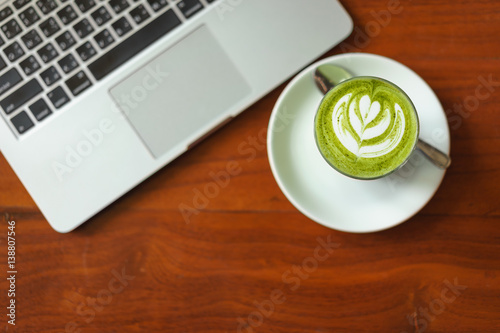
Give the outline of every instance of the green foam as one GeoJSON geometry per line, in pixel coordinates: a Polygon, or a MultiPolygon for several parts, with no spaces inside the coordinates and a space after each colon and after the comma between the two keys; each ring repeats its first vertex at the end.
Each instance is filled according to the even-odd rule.
{"type": "Polygon", "coordinates": [[[381,177],[395,170],[408,159],[414,148],[419,133],[418,117],[412,103],[403,91],[394,85],[384,80],[370,77],[359,77],[342,82],[327,93],[319,106],[315,120],[315,133],[317,145],[323,156],[329,164],[342,173],[355,178],[370,179],[381,177]],[[360,110],[359,102],[363,96],[369,96],[372,104],[376,102],[380,103],[381,111],[369,124],[363,124],[363,132],[371,128],[388,124],[387,130],[375,137],[367,140],[360,137],[354,127],[349,117],[349,109],[353,103],[355,115],[362,123],[363,117],[360,110]],[[351,93],[346,103],[341,105],[346,107],[344,112],[338,113],[339,117],[335,119],[338,123],[338,127],[344,133],[344,137],[351,137],[357,145],[358,151],[388,142],[394,142],[391,151],[383,151],[382,155],[374,157],[366,157],[371,153],[357,154],[352,152],[342,144],[341,139],[337,136],[333,127],[332,116],[335,107],[342,98],[351,93]],[[401,107],[403,117],[396,110],[396,104],[401,107]],[[404,121],[404,131],[401,129],[404,121]],[[400,137],[399,144],[395,144],[400,137]]]}

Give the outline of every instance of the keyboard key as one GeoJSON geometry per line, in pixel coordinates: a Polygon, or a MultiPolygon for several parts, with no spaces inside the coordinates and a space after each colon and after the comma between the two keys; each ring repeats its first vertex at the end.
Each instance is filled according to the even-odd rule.
{"type": "Polygon", "coordinates": [[[103,6],[98,9],[94,11],[91,15],[98,26],[102,26],[105,23],[111,19],[111,16],[104,6],[103,6]]]}
{"type": "Polygon", "coordinates": [[[148,0],[148,2],[153,10],[156,12],[162,9],[163,8],[168,5],[168,1],[166,0],[148,0]]]}
{"type": "Polygon", "coordinates": [[[29,7],[21,13],[20,12],[19,17],[26,27],[28,27],[30,26],[40,19],[40,18],[36,12],[33,8],[34,7],[29,7]]]}
{"type": "Polygon", "coordinates": [[[87,19],[84,19],[74,25],[73,28],[79,37],[83,39],[84,38],[89,34],[94,31],[93,27],[87,19]]]}
{"type": "Polygon", "coordinates": [[[139,5],[139,6],[130,11],[130,13],[129,13],[133,20],[138,24],[142,23],[145,20],[150,17],[149,13],[143,5],[139,5]]]}
{"type": "Polygon", "coordinates": [[[25,111],[22,111],[22,112],[12,118],[11,121],[14,126],[15,127],[19,134],[23,134],[34,126],[33,122],[25,111]]]}
{"type": "Polygon", "coordinates": [[[1,10],[0,11],[0,22],[4,20],[11,15],[12,15],[13,12],[11,8],[10,7],[6,7],[1,10]]]}
{"type": "Polygon", "coordinates": [[[22,78],[16,68],[12,68],[4,74],[0,76],[0,95],[1,95],[9,90],[17,84],[22,81],[22,78]]]}
{"type": "Polygon", "coordinates": [[[33,29],[27,33],[23,36],[21,38],[26,47],[30,50],[39,45],[42,41],[41,37],[40,36],[37,32],[37,31],[33,29]]]}
{"type": "Polygon", "coordinates": [[[132,30],[132,26],[131,25],[125,17],[123,17],[121,18],[112,24],[113,29],[114,29],[118,36],[122,36],[131,30],[132,30]]]}
{"type": "Polygon", "coordinates": [[[72,54],[68,54],[60,60],[58,62],[59,65],[63,71],[63,72],[67,74],[73,70],[78,67],[78,63],[74,56],[72,54]]]}
{"type": "Polygon", "coordinates": [[[96,35],[95,35],[94,39],[101,49],[104,49],[112,43],[115,41],[107,29],[106,29],[104,30],[96,35]]]}
{"type": "Polygon", "coordinates": [[[55,39],[59,46],[63,51],[67,50],[67,49],[76,43],[76,42],[72,35],[69,31],[66,31],[55,39]]]}
{"type": "Polygon", "coordinates": [[[54,0],[39,0],[38,2],[37,0],[37,5],[43,14],[47,14],[54,10],[56,7],[57,9],[57,5],[54,0]]]}
{"type": "Polygon", "coordinates": [[[61,78],[60,74],[54,66],[51,66],[46,70],[41,73],[40,76],[47,86],[51,86],[52,85],[61,78]]]}
{"type": "Polygon", "coordinates": [[[49,62],[53,59],[58,56],[58,53],[54,47],[51,43],[49,43],[47,44],[38,50],[38,53],[40,57],[44,63],[48,63],[49,62]]]}
{"type": "Polygon", "coordinates": [[[115,13],[118,14],[122,12],[124,10],[129,7],[127,0],[110,0],[109,3],[109,4],[115,13]]]}
{"type": "Polygon", "coordinates": [[[75,0],[75,3],[82,13],[84,13],[88,11],[90,9],[95,6],[95,4],[94,0],[75,0]]]}
{"type": "Polygon", "coordinates": [[[5,43],[3,39],[3,38],[0,37],[0,46],[4,45],[5,43]]]}
{"type": "Polygon", "coordinates": [[[18,42],[15,42],[8,46],[4,49],[4,53],[6,54],[8,60],[12,62],[16,60],[24,55],[24,52],[21,46],[18,42]]]}
{"type": "Polygon", "coordinates": [[[0,70],[3,70],[6,66],[6,64],[2,57],[0,55],[0,70]]]}
{"type": "Polygon", "coordinates": [[[32,0],[17,0],[13,2],[15,8],[18,9],[22,8],[24,6],[32,0]]]}
{"type": "Polygon", "coordinates": [[[53,90],[47,94],[47,95],[51,102],[54,106],[57,109],[61,108],[64,105],[70,100],[63,88],[59,86],[53,90]]]}
{"type": "Polygon", "coordinates": [[[66,81],[66,84],[74,96],[78,95],[86,89],[90,87],[92,84],[85,73],[82,70],[75,75],[66,81]]]}
{"type": "Polygon", "coordinates": [[[50,37],[51,36],[55,33],[61,29],[55,20],[55,19],[51,17],[40,24],[39,26],[42,31],[46,37],[50,37]]]}
{"type": "Polygon", "coordinates": [[[1,28],[5,35],[8,39],[11,39],[18,35],[22,30],[21,28],[15,19],[12,19],[9,21],[1,27],[1,28]]]}
{"type": "Polygon", "coordinates": [[[37,121],[40,121],[44,119],[52,113],[51,109],[49,107],[46,102],[42,99],[40,99],[28,107],[37,121]]]}
{"type": "Polygon", "coordinates": [[[66,25],[70,23],[75,20],[78,16],[76,12],[74,10],[71,5],[68,5],[56,13],[58,16],[60,18],[64,25],[65,24],[66,25]]]}
{"type": "Polygon", "coordinates": [[[125,62],[137,54],[158,39],[182,23],[173,10],[169,10],[159,16],[154,20],[113,48],[101,57],[89,65],[88,67],[94,77],[99,80],[106,76],[125,62]]]}
{"type": "Polygon", "coordinates": [[[76,51],[79,55],[82,60],[85,61],[89,59],[95,55],[96,53],[95,49],[93,47],[90,42],[86,42],[86,43],[76,49],[76,51]]]}
{"type": "Polygon", "coordinates": [[[188,18],[192,16],[198,12],[202,9],[203,9],[203,5],[201,4],[199,0],[181,0],[177,5],[177,6],[182,12],[185,17],[188,18]]]}
{"type": "Polygon", "coordinates": [[[40,65],[34,56],[31,55],[31,56],[20,62],[21,69],[23,70],[26,75],[30,75],[37,71],[39,68],[40,70],[40,65]]]}
{"type": "Polygon", "coordinates": [[[7,115],[13,112],[21,106],[37,95],[42,92],[42,88],[36,79],[33,79],[30,81],[20,88],[19,88],[10,95],[5,98],[0,102],[0,106],[1,106],[7,115]]]}

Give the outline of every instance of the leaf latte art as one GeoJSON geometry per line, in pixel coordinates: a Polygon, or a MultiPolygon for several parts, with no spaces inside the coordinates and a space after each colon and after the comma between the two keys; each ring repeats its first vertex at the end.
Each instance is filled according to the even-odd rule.
{"type": "Polygon", "coordinates": [[[339,99],[335,106],[332,115],[332,125],[335,133],[344,147],[357,156],[371,158],[381,156],[395,149],[399,143],[403,135],[405,127],[404,116],[403,112],[399,104],[392,105],[385,103],[385,109],[382,109],[381,103],[377,101],[372,102],[370,97],[366,95],[361,96],[350,93],[339,99]]]}
{"type": "Polygon", "coordinates": [[[317,112],[315,122],[315,134],[318,147],[322,155],[329,164],[342,173],[356,178],[371,179],[380,177],[393,171],[405,162],[413,150],[418,137],[418,119],[413,105],[407,96],[396,86],[384,80],[370,77],[358,77],[343,82],[332,89],[324,98],[317,112]]]}

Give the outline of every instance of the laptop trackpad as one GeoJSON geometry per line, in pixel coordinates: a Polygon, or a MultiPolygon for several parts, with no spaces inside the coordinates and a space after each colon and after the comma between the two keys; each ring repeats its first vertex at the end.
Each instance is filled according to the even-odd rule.
{"type": "Polygon", "coordinates": [[[158,158],[192,135],[202,136],[202,131],[208,131],[207,126],[250,92],[250,87],[206,26],[202,26],[173,46],[166,50],[146,65],[139,69],[126,79],[110,89],[112,97],[154,156],[158,158]]]}

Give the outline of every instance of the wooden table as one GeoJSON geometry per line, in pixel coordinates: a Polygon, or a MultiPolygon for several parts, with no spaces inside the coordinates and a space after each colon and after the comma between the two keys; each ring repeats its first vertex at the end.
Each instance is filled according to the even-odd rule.
{"type": "Polygon", "coordinates": [[[370,234],[349,234],[328,229],[308,219],[289,203],[275,182],[268,163],[266,147],[257,134],[267,126],[272,108],[285,85],[279,87],[193,150],[181,157],[72,233],[59,234],[52,230],[5,160],[0,157],[1,265],[0,300],[1,328],[13,332],[345,332],[500,332],[500,5],[499,1],[401,0],[399,12],[391,14],[389,23],[380,12],[387,11],[393,1],[341,0],[354,19],[356,31],[343,43],[324,56],[350,51],[368,52],[390,57],[412,68],[431,85],[447,111],[450,126],[453,163],[436,195],[420,213],[401,225],[386,231],[370,234]],[[8,220],[15,220],[17,241],[16,326],[6,325],[9,283],[6,279],[8,220]],[[196,194],[214,181],[210,175],[226,169],[229,164],[237,167],[237,172],[186,222],[179,210],[180,203],[191,203],[196,194]],[[238,145],[254,141],[254,159],[238,153],[238,145]],[[373,36],[363,40],[362,33],[373,36]]]}

